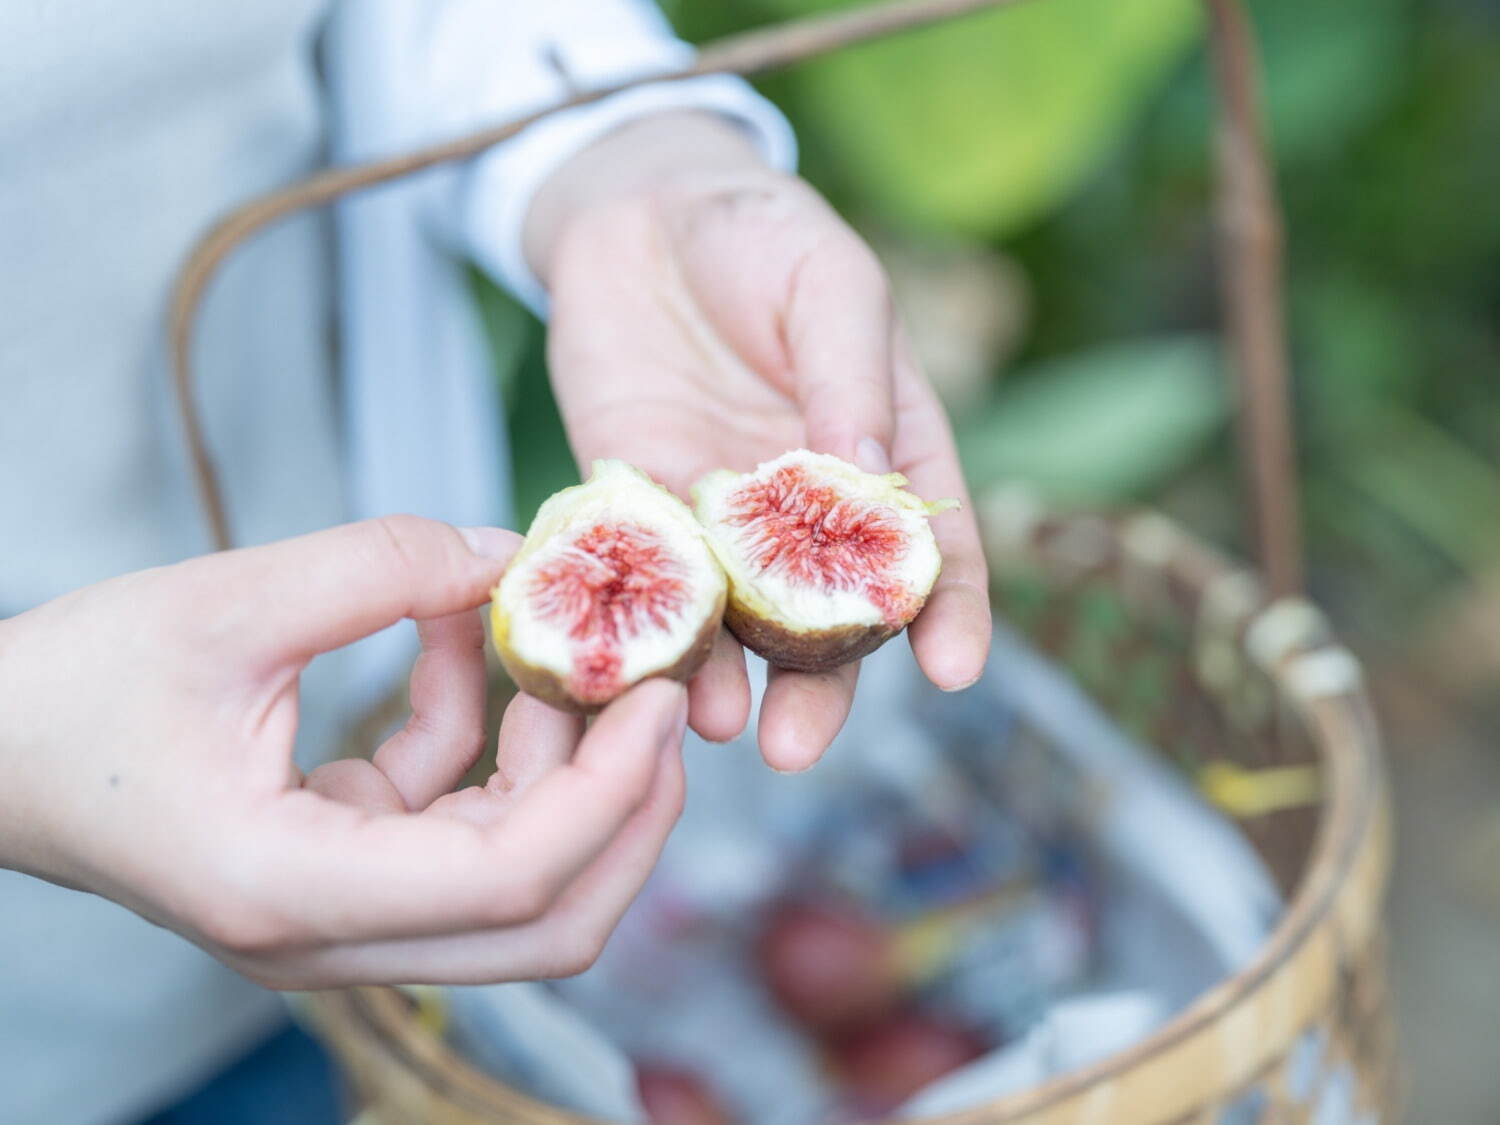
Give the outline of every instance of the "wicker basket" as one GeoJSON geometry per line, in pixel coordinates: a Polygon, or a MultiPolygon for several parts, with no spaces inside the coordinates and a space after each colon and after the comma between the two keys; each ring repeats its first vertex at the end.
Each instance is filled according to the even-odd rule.
{"type": "MultiPolygon", "coordinates": [[[[996,493],[982,503],[999,614],[1027,628],[1037,646],[1061,660],[1115,717],[1223,797],[1287,894],[1288,908],[1252,964],[1212,989],[1150,1037],[1112,1058],[971,1111],[930,1120],[950,1125],[1168,1125],[1172,1123],[1309,1122],[1324,1091],[1346,1087],[1359,1111],[1396,1120],[1392,1024],[1387,1007],[1380,917],[1389,861],[1389,817],[1374,725],[1354,659],[1335,644],[1317,610],[1296,597],[1268,598],[1254,574],[1234,567],[1159,515],[1108,516],[1051,512],[1020,493],[996,493]]],[[[1221,280],[1240,403],[1247,486],[1264,573],[1278,593],[1296,589],[1299,568],[1280,310],[1279,225],[1256,102],[1253,38],[1239,0],[1204,0],[1221,111],[1219,208],[1225,225],[1221,280]]],[[[362,988],[311,996],[309,1014],[350,1073],[372,1121],[387,1125],[560,1125],[587,1121],[499,1084],[454,1053],[409,995],[392,988],[362,988]]],[[[193,395],[192,336],[201,299],[220,264],[245,240],[286,215],[434,166],[475,156],[547,114],[628,88],[580,91],[565,104],[421,149],[322,173],[244,204],[205,236],[182,269],[170,319],[175,388],[198,488],[215,542],[225,548],[233,538],[193,395]]],[[[883,0],[867,9],[808,18],[712,44],[691,64],[652,81],[773,69],[859,41],[1018,0],[883,0]]],[[[353,735],[362,744],[391,717],[381,708],[353,735]]]]}
{"type": "MultiPolygon", "coordinates": [[[[1333,642],[1319,613],[1299,599],[1267,603],[1252,573],[1235,568],[1165,519],[1148,513],[1122,518],[1046,512],[1023,495],[997,494],[984,505],[1000,612],[1027,629],[1035,643],[1061,661],[1123,723],[1199,778],[1269,779],[1268,789],[1298,790],[1278,782],[1302,776],[1306,801],[1273,800],[1239,822],[1290,897],[1284,915],[1252,964],[1217,986],[1137,1046],[1088,1068],[971,1111],[928,1120],[950,1125],[1008,1122],[1029,1125],[1162,1125],[1218,1121],[1233,1106],[1236,1121],[1306,1122],[1328,1083],[1352,1082],[1356,1107],[1394,1121],[1392,1024],[1387,1009],[1380,916],[1389,860],[1389,818],[1375,730],[1354,659],[1333,642]]],[[[588,1120],[543,1104],[496,1082],[451,1050],[407,996],[396,989],[363,988],[314,996],[312,1016],[380,1125],[415,1123],[560,1125],[588,1120]]]]}

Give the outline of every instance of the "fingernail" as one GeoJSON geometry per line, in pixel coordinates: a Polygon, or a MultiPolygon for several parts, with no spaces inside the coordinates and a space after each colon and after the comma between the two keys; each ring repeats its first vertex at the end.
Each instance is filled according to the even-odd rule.
{"type": "Polygon", "coordinates": [[[868,436],[860,439],[856,447],[856,463],[867,472],[878,474],[890,473],[892,468],[889,455],[884,446],[874,438],[868,436]]]}
{"type": "Polygon", "coordinates": [[[458,528],[459,534],[472,551],[479,557],[493,559],[507,559],[512,552],[512,537],[509,533],[497,528],[479,527],[458,528]]]}
{"type": "Polygon", "coordinates": [[[776,773],[784,776],[802,774],[813,768],[818,762],[822,755],[822,751],[811,753],[801,749],[788,753],[778,754],[777,757],[795,762],[802,761],[801,765],[786,767],[776,765],[766,753],[763,746],[763,757],[770,768],[776,773]]]}
{"type": "Polygon", "coordinates": [[[947,693],[953,693],[965,690],[975,685],[982,677],[982,671],[969,679],[960,683],[939,685],[940,689],[947,693]]]}
{"type": "Polygon", "coordinates": [[[783,768],[772,765],[770,767],[775,773],[784,776],[793,776],[805,773],[813,767],[814,762],[809,762],[808,764],[800,767],[792,768],[783,768]]]}

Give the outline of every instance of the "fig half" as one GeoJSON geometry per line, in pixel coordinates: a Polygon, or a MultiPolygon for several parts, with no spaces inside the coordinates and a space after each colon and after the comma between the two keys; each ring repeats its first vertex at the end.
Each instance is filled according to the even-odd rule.
{"type": "Polygon", "coordinates": [[[941,570],[941,556],[927,519],[958,504],[952,499],[929,504],[907,490],[903,474],[870,474],[835,456],[796,449],[743,474],[720,470],[705,477],[693,488],[697,514],[730,581],[725,622],[741,643],[776,666],[800,671],[823,672],[867,655],[900,631],[919,613],[941,570]]]}
{"type": "Polygon", "coordinates": [[[598,460],[588,481],[556,493],[540,507],[522,546],[491,596],[492,639],[503,664],[520,689],[562,709],[592,713],[643,679],[660,676],[685,682],[706,660],[722,618],[726,599],[726,576],[687,505],[633,466],[617,460],[598,460]]]}

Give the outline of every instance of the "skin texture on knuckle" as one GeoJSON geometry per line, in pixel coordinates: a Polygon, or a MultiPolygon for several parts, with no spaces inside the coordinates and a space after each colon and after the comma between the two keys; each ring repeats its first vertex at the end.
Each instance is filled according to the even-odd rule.
{"type": "Polygon", "coordinates": [[[484,753],[487,743],[487,734],[482,718],[455,716],[446,716],[435,718],[429,715],[414,715],[411,724],[412,733],[428,737],[453,751],[455,759],[465,772],[472,768],[484,753]]]}
{"type": "Polygon", "coordinates": [[[275,913],[225,896],[202,904],[195,910],[194,926],[212,946],[239,960],[253,964],[256,959],[273,956],[293,947],[298,935],[295,927],[275,913]]]}
{"type": "Polygon", "coordinates": [[[472,601],[473,583],[492,566],[476,558],[455,528],[443,522],[408,514],[395,514],[367,521],[372,568],[391,588],[407,591],[410,602],[408,612],[414,616],[443,611],[430,607],[449,607],[472,601]]]}
{"type": "Polygon", "coordinates": [[[428,553],[424,548],[436,525],[431,521],[410,514],[399,514],[375,518],[367,524],[373,541],[370,549],[380,557],[380,570],[410,585],[422,580],[428,567],[424,558],[428,553]]]}
{"type": "Polygon", "coordinates": [[[487,745],[487,733],[482,721],[463,724],[453,737],[453,745],[461,750],[460,760],[465,772],[472,768],[484,753],[487,745]]]}

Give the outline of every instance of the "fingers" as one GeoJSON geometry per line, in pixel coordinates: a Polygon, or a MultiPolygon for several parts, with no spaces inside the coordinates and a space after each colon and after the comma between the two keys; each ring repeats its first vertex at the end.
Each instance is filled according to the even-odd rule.
{"type": "Polygon", "coordinates": [[[648,795],[660,749],[681,746],[687,718],[686,689],[672,681],[653,679],[639,685],[599,715],[584,737],[572,762],[538,780],[501,826],[501,845],[526,858],[526,884],[549,902],[611,840],[648,795]]]}
{"type": "Polygon", "coordinates": [[[513,806],[521,802],[540,779],[568,762],[577,747],[585,726],[582,716],[559,711],[526,694],[517,694],[506,707],[498,738],[496,769],[483,787],[473,787],[441,797],[428,808],[432,813],[455,817],[477,824],[493,824],[499,822],[513,806]]]}
{"type": "Polygon", "coordinates": [[[403,729],[386,741],[373,755],[374,766],[387,777],[409,810],[420,810],[457,785],[483,752],[487,680],[483,651],[486,638],[479,615],[472,609],[416,623],[422,650],[413,668],[410,686],[412,713],[403,729]]]}
{"type": "Polygon", "coordinates": [[[559,711],[528,695],[518,694],[508,706],[502,720],[495,772],[484,787],[493,795],[519,799],[539,780],[568,761],[583,735],[585,724],[582,716],[559,711]]]}
{"type": "Polygon", "coordinates": [[[263,546],[212,556],[189,564],[216,601],[213,619],[204,626],[239,653],[247,652],[282,665],[348,644],[407,617],[437,618],[481,605],[521,541],[519,536],[494,529],[459,530],[441,522],[403,515],[361,522],[263,546]]]}
{"type": "Polygon", "coordinates": [[[582,740],[571,762],[544,775],[499,823],[479,823],[433,813],[373,816],[296,791],[283,797],[281,813],[290,823],[256,826],[261,833],[270,832],[277,846],[246,857],[230,889],[234,908],[226,917],[207,919],[210,939],[239,951],[454,932],[513,924],[540,918],[569,883],[603,851],[650,795],[662,750],[680,745],[686,718],[685,689],[668,681],[652,680],[630,692],[602,713],[582,740]]]}
{"type": "Polygon", "coordinates": [[[770,667],[761,707],[758,735],[763,757],[770,766],[784,772],[799,772],[812,766],[829,746],[847,718],[853,699],[859,666],[856,661],[826,673],[801,673],[770,667]]]}
{"type": "MultiPolygon", "coordinates": [[[[687,790],[681,745],[667,747],[661,759],[651,795],[610,847],[559,900],[558,908],[541,923],[557,934],[562,957],[542,967],[543,975],[553,977],[573,975],[590,965],[650,876],[683,809],[687,790]]],[[[537,934],[539,941],[546,947],[544,935],[537,934]]]]}
{"type": "Polygon", "coordinates": [[[852,460],[871,472],[889,471],[888,457],[895,430],[891,328],[894,315],[888,285],[876,255],[851,231],[844,229],[820,241],[798,264],[789,283],[785,332],[797,398],[804,417],[809,448],[852,460]]]}
{"type": "Polygon", "coordinates": [[[919,374],[902,331],[898,327],[895,339],[898,359],[897,394],[901,409],[900,433],[894,450],[896,467],[908,476],[913,491],[929,501],[948,497],[959,498],[963,507],[936,515],[930,523],[942,555],[942,570],[922,612],[908,628],[909,643],[926,677],[943,690],[959,690],[972,684],[982,673],[990,645],[992,629],[987,567],[979,534],[946,413],[926,380],[919,374]]]}
{"type": "Polygon", "coordinates": [[[365,759],[352,758],[338,760],[316,768],[305,779],[303,787],[323,797],[373,813],[397,813],[406,811],[407,806],[401,794],[386,775],[365,759]]]}
{"type": "Polygon", "coordinates": [[[726,629],[720,629],[708,660],[688,684],[690,725],[704,739],[715,742],[729,742],[740,735],[748,722],[751,704],[751,697],[743,649],[726,629]]]}
{"type": "Polygon", "coordinates": [[[680,747],[667,746],[661,754],[650,794],[608,848],[571,884],[541,918],[521,925],[434,938],[379,941],[338,947],[282,958],[272,967],[270,983],[283,987],[327,987],[366,983],[478,984],[521,979],[553,978],[577,974],[592,965],[618,923],[647,880],[682,809],[685,787],[680,747]]]}

